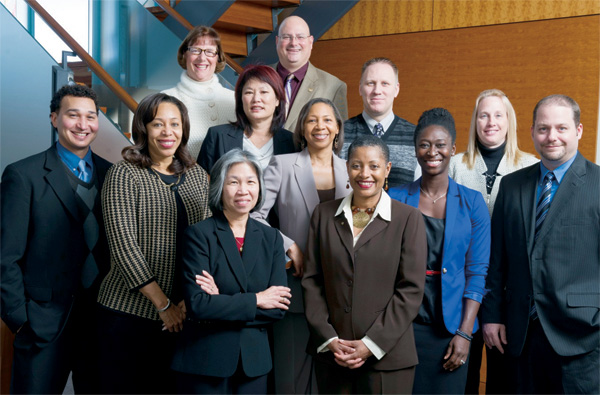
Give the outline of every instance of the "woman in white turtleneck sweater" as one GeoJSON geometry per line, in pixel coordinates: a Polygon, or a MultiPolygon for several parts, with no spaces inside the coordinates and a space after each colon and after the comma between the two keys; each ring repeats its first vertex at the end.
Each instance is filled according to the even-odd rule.
{"type": "Polygon", "coordinates": [[[190,121],[190,135],[187,147],[193,158],[197,158],[209,127],[226,123],[236,120],[234,92],[221,85],[216,74],[222,71],[225,67],[225,59],[219,34],[211,27],[197,26],[185,38],[179,48],[177,57],[179,65],[185,70],[181,75],[180,82],[173,88],[168,89],[162,92],[180,99],[185,104],[188,110],[190,121]]]}

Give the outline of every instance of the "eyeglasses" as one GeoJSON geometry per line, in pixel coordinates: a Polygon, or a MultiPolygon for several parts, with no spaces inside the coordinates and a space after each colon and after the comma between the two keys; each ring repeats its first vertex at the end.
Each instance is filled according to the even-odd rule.
{"type": "Polygon", "coordinates": [[[296,40],[300,42],[304,42],[306,39],[310,37],[310,35],[303,35],[301,34],[297,35],[293,35],[285,34],[278,37],[283,41],[291,41],[295,38],[296,40]]]}
{"type": "Polygon", "coordinates": [[[199,55],[203,53],[201,52],[204,52],[205,56],[210,58],[214,57],[218,55],[217,51],[210,49],[205,49],[194,47],[188,47],[188,51],[192,54],[195,55],[199,55]]]}

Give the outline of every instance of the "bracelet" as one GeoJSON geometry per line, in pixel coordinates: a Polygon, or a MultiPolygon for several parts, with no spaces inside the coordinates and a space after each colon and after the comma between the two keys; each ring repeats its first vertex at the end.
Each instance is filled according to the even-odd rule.
{"type": "Polygon", "coordinates": [[[472,341],[473,337],[468,335],[468,334],[464,332],[459,329],[457,329],[455,333],[457,335],[469,341],[470,342],[472,341]]]}
{"type": "Polygon", "coordinates": [[[157,313],[164,312],[168,309],[170,308],[171,304],[171,303],[170,299],[167,299],[167,305],[164,307],[160,309],[157,309],[157,313]]]}

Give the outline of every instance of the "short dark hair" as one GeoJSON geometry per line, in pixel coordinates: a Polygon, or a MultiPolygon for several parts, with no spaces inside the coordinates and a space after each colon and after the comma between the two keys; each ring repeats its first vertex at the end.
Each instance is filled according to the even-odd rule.
{"type": "Polygon", "coordinates": [[[244,87],[249,80],[254,79],[264,82],[270,85],[274,91],[276,97],[280,102],[274,112],[270,130],[273,136],[283,125],[285,121],[285,111],[286,99],[282,79],[273,68],[265,65],[251,65],[246,67],[238,78],[235,89],[235,102],[236,122],[231,123],[246,132],[249,137],[252,133],[251,124],[243,108],[243,101],[242,99],[244,87]]]}
{"type": "Polygon", "coordinates": [[[179,109],[182,123],[182,135],[180,144],[175,153],[173,162],[168,169],[178,175],[183,173],[195,165],[195,161],[192,157],[187,149],[187,144],[190,132],[190,123],[187,109],[183,103],[178,99],[163,93],[156,93],[147,96],[140,102],[134,114],[132,125],[132,132],[135,145],[126,147],[122,151],[122,155],[125,160],[129,162],[144,168],[148,168],[152,166],[153,162],[150,156],[148,145],[148,133],[146,127],[156,116],[160,103],[170,103],[175,105],[179,109]]]}
{"type": "Polygon", "coordinates": [[[390,160],[390,155],[389,148],[385,142],[381,139],[373,135],[365,135],[359,135],[351,144],[348,149],[347,154],[347,160],[349,161],[354,154],[357,149],[363,147],[376,147],[380,148],[382,154],[387,164],[390,160]]]}
{"type": "Polygon", "coordinates": [[[177,57],[178,64],[185,70],[187,66],[185,54],[188,50],[188,47],[194,44],[200,37],[206,37],[213,41],[214,45],[216,45],[218,54],[216,67],[215,69],[215,73],[219,73],[225,69],[226,63],[225,55],[221,43],[221,39],[219,33],[214,28],[200,25],[195,27],[194,29],[189,32],[181,44],[178,50],[177,57]]]}
{"type": "Polygon", "coordinates": [[[332,108],[336,122],[338,126],[339,132],[337,136],[337,149],[333,144],[332,149],[338,156],[342,149],[344,140],[344,129],[343,127],[344,123],[339,111],[333,102],[326,98],[313,98],[306,103],[302,108],[299,115],[294,132],[294,142],[297,147],[301,147],[304,142],[305,144],[304,129],[304,124],[313,105],[320,103],[326,104],[332,108]]]}
{"type": "Polygon", "coordinates": [[[386,64],[390,66],[392,68],[396,78],[396,82],[398,82],[398,75],[399,73],[398,68],[394,62],[388,58],[384,57],[376,57],[378,58],[373,58],[365,62],[362,67],[361,72],[361,83],[364,74],[367,68],[372,65],[377,63],[386,64]]]}
{"type": "Polygon", "coordinates": [[[62,100],[65,96],[81,97],[93,100],[98,114],[99,109],[97,95],[92,89],[84,85],[72,84],[70,85],[66,85],[60,88],[53,96],[51,100],[50,107],[50,113],[57,113],[60,111],[60,107],[62,100]]]}
{"type": "Polygon", "coordinates": [[[570,107],[573,112],[573,118],[576,128],[580,123],[580,108],[578,104],[575,100],[568,96],[560,94],[555,94],[546,97],[540,100],[536,105],[533,111],[533,122],[532,126],[535,125],[538,109],[544,105],[558,105],[568,107],[570,107]]]}
{"type": "Polygon", "coordinates": [[[210,173],[210,180],[208,204],[212,212],[223,211],[222,197],[225,180],[228,172],[233,165],[241,163],[245,163],[251,166],[256,172],[259,183],[259,194],[256,205],[252,208],[251,212],[258,210],[262,207],[265,197],[263,171],[257,157],[248,151],[244,151],[239,148],[234,148],[220,157],[214,165],[210,173]]]}
{"type": "Polygon", "coordinates": [[[443,108],[434,108],[424,112],[420,117],[414,133],[414,144],[416,148],[418,138],[424,129],[432,125],[440,126],[446,130],[451,137],[452,144],[456,139],[456,132],[454,119],[450,112],[443,108]]]}

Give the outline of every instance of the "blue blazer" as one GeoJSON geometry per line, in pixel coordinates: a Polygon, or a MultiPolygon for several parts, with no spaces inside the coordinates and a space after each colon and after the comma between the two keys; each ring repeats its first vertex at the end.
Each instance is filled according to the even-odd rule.
{"type": "Polygon", "coordinates": [[[188,319],[181,334],[171,366],[173,370],[184,373],[218,377],[230,377],[236,372],[240,360],[243,371],[249,378],[266,374],[271,370],[272,364],[267,331],[267,326],[284,317],[284,311],[279,309],[262,310],[256,306],[256,293],[263,291],[273,285],[286,286],[285,262],[282,239],[279,231],[248,218],[243,251],[240,255],[232,232],[224,215],[218,212],[214,216],[187,228],[183,242],[183,287],[188,319]],[[208,295],[195,282],[195,274],[201,274],[204,269],[212,275],[219,290],[219,295],[208,295]]]}
{"type": "MultiPolygon", "coordinates": [[[[481,303],[485,292],[485,283],[489,262],[491,237],[490,224],[490,217],[484,200],[481,193],[458,184],[450,178],[446,203],[446,214],[442,266],[443,270],[442,279],[442,306],[444,323],[449,332],[454,333],[460,326],[462,319],[463,298],[469,298],[481,303]]],[[[388,194],[394,199],[417,208],[419,204],[421,178],[413,182],[389,189],[388,194]]],[[[473,333],[478,329],[478,322],[476,318],[473,333]]]]}

